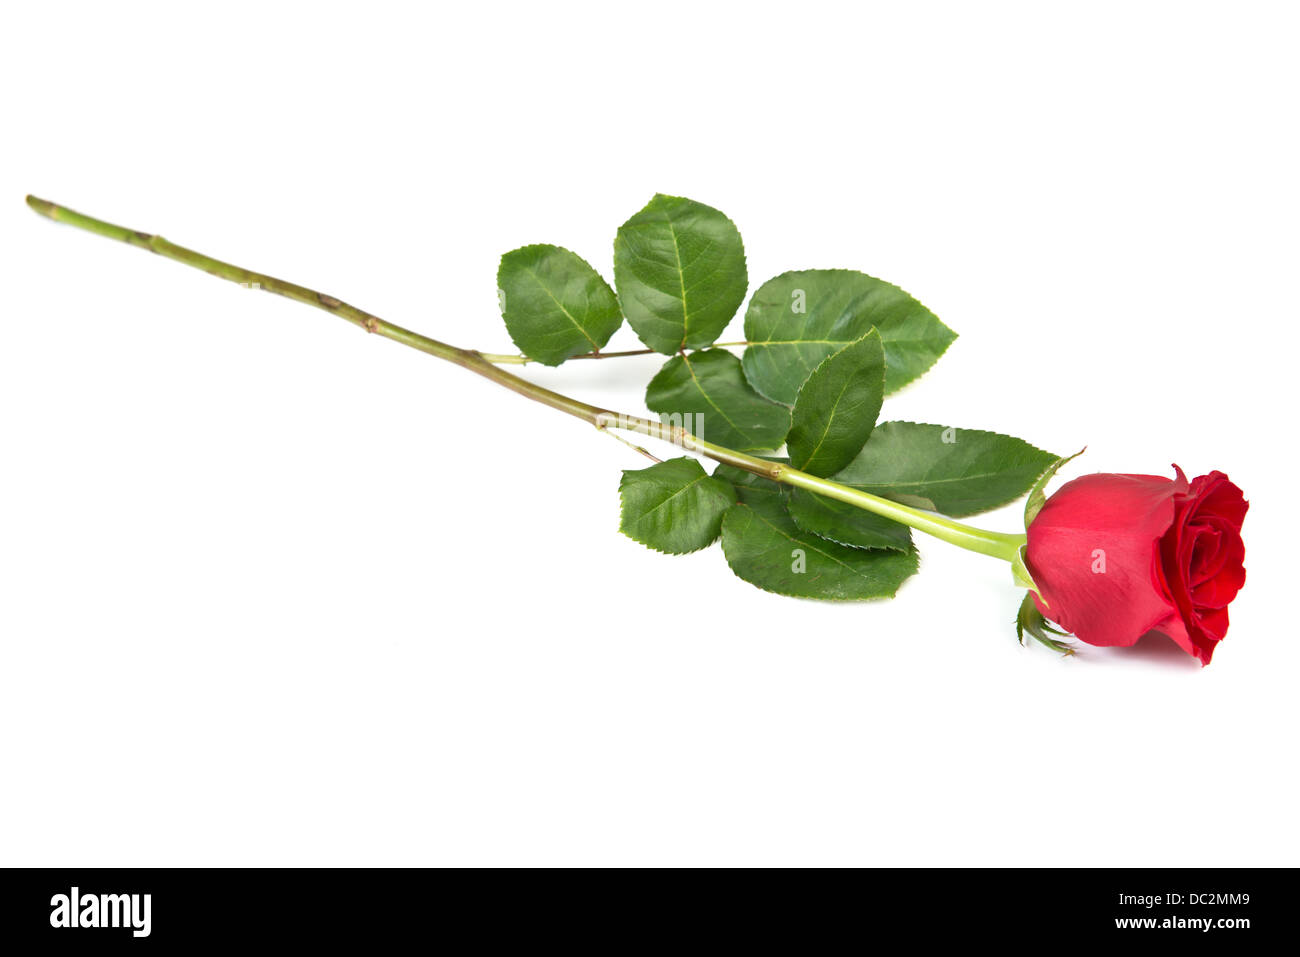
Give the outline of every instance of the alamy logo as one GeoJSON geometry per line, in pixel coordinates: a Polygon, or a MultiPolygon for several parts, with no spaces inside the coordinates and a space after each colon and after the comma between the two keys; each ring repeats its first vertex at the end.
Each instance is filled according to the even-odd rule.
{"type": "Polygon", "coordinates": [[[151,911],[151,894],[81,894],[78,887],[72,886],[70,894],[56,894],[51,899],[50,925],[56,928],[131,928],[134,937],[148,937],[150,933],[151,911]]]}

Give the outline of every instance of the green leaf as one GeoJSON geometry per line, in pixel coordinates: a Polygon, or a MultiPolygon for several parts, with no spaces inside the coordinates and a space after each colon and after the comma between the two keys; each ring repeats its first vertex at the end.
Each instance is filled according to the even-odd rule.
{"type": "Polygon", "coordinates": [[[1017,438],[990,432],[897,421],[878,424],[862,452],[847,466],[833,476],[834,481],[953,517],[967,516],[1005,504],[1024,494],[1056,457],[1017,438]]]}
{"type": "Polygon", "coordinates": [[[830,600],[859,600],[892,597],[903,581],[918,569],[916,551],[868,550],[843,546],[799,529],[786,511],[783,496],[760,493],[745,497],[725,513],[722,525],[722,545],[727,562],[738,577],[765,590],[789,596],[830,600]]]}
{"type": "MultiPolygon", "coordinates": [[[[781,484],[733,466],[719,465],[713,475],[732,484],[741,503],[749,504],[783,500],[792,520],[804,531],[846,546],[861,548],[886,548],[902,551],[912,551],[910,529],[903,525],[846,504],[798,488],[788,489],[781,484]]],[[[769,457],[769,461],[785,463],[785,458],[769,457]]]]}
{"type": "MultiPolygon", "coordinates": [[[[745,503],[769,500],[782,497],[785,491],[783,485],[743,469],[725,465],[718,465],[713,472],[714,477],[729,483],[737,493],[738,501],[745,503]]],[[[786,464],[788,460],[782,457],[761,457],[766,461],[782,464],[786,464]]]]}
{"type": "Polygon", "coordinates": [[[957,336],[918,301],[897,287],[854,270],[806,270],[786,273],[767,281],[754,293],[745,316],[745,338],[750,344],[744,355],[744,370],[754,387],[769,398],[792,404],[803,382],[824,358],[863,337],[874,325],[880,332],[886,359],[885,394],[889,394],[927,371],[957,336]]]}
{"type": "Polygon", "coordinates": [[[796,525],[805,531],[844,545],[859,548],[885,548],[905,551],[911,548],[911,536],[909,527],[864,510],[796,487],[789,494],[787,505],[789,513],[796,525]]]}
{"type": "Polygon", "coordinates": [[[621,504],[620,530],[631,538],[655,550],[671,554],[684,554],[704,548],[718,538],[723,514],[738,499],[734,488],[726,481],[707,475],[697,459],[680,457],[661,462],[643,470],[625,470],[619,488],[621,504]]]}
{"type": "Polygon", "coordinates": [[[790,461],[796,468],[818,476],[828,476],[845,467],[862,449],[872,432],[882,404],[885,373],[885,359],[879,331],[872,329],[866,336],[822,360],[800,389],[792,413],[792,423],[787,439],[790,461]]]}
{"type": "Polygon", "coordinates": [[[1065,464],[1083,454],[1087,447],[1070,456],[1059,458],[1048,466],[1033,485],[1026,502],[1024,518],[1026,530],[1046,503],[1047,497],[1045,493],[1045,486],[1065,464]]]}
{"type": "Polygon", "coordinates": [[[583,259],[567,249],[552,245],[539,244],[522,247],[502,255],[498,273],[498,284],[502,310],[508,331],[515,344],[527,357],[546,365],[558,365],[574,355],[596,351],[603,347],[622,323],[622,315],[614,292],[600,275],[583,259]]]}
{"type": "Polygon", "coordinates": [[[743,244],[736,226],[720,211],[691,200],[656,194],[652,200],[619,228],[615,241],[614,271],[619,300],[632,328],[647,346],[665,354],[712,345],[735,314],[743,300],[748,283],[743,244]]]}
{"type": "Polygon", "coordinates": [[[646,395],[646,406],[657,413],[683,417],[682,425],[699,438],[739,451],[774,449],[781,445],[790,427],[790,412],[786,407],[768,400],[753,390],[745,379],[739,358],[724,350],[707,350],[670,359],[649,383],[646,395]],[[689,427],[685,419],[688,414],[691,418],[689,427]]]}

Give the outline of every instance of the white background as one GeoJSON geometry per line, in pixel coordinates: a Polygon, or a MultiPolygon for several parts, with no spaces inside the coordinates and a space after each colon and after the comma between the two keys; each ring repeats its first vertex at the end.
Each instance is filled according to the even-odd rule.
{"type": "MultiPolygon", "coordinates": [[[[723,5],[660,3],[241,6],[58,6],[4,13],[0,236],[4,302],[0,374],[0,863],[32,865],[381,864],[698,864],[1297,865],[1295,458],[1298,23],[1285,5],[723,5]],[[555,242],[583,254],[609,278],[614,229],[658,191],[697,198],[732,215],[745,237],[752,286],[789,268],[857,267],[911,290],[962,335],[935,370],[886,403],[885,416],[1007,431],[1060,453],[1090,447],[1070,471],[1226,471],[1248,494],[1247,585],[1232,610],[1233,628],[1208,669],[1161,641],[1068,659],[1016,643],[1011,622],[1021,595],[996,561],[922,539],[923,569],[889,604],[817,604],[768,595],[732,577],[718,549],[671,560],[616,534],[618,470],[646,463],[590,427],[320,313],[37,218],[22,205],[27,192],[318,288],[457,345],[512,352],[494,300],[498,255],[525,242],[555,242]]],[[[636,413],[657,360],[633,358],[525,373],[584,398],[636,413]]],[[[1015,531],[1019,504],[982,520],[1015,531]]]]}

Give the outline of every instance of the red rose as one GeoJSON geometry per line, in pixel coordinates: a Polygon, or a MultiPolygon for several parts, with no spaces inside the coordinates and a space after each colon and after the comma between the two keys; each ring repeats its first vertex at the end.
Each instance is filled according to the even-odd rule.
{"type": "Polygon", "coordinates": [[[1244,549],[1240,531],[1248,507],[1241,490],[1217,470],[1189,481],[1175,464],[1176,477],[1099,473],[1074,479],[1051,496],[1029,526],[1026,563],[1043,599],[1034,598],[1041,613],[1086,643],[1102,646],[1130,646],[1150,630],[1161,631],[1206,665],[1229,626],[1227,607],[1245,582],[1244,549]]]}

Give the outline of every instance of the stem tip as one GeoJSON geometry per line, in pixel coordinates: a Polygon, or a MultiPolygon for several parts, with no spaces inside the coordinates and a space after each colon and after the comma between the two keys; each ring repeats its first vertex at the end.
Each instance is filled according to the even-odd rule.
{"type": "Polygon", "coordinates": [[[32,195],[28,194],[26,198],[27,205],[36,212],[51,219],[55,218],[55,214],[58,208],[55,204],[32,195]]]}

